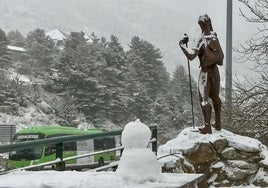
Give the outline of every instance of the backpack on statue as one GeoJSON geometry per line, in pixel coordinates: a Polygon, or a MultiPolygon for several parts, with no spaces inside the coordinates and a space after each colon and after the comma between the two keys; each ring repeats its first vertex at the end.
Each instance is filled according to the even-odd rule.
{"type": "Polygon", "coordinates": [[[211,32],[211,35],[205,36],[203,37],[205,49],[204,47],[204,53],[201,59],[202,65],[200,66],[204,67],[208,67],[215,64],[222,66],[223,64],[224,55],[221,47],[219,41],[215,32],[211,32]]]}

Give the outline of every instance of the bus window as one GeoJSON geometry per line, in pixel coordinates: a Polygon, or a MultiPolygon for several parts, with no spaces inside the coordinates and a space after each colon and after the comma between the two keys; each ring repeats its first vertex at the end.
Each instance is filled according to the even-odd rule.
{"type": "MultiPolygon", "coordinates": [[[[43,149],[43,147],[35,147],[31,148],[28,148],[16,150],[12,152],[9,153],[9,159],[14,160],[31,160],[40,159],[42,155],[43,149]]],[[[31,141],[41,139],[45,138],[44,137],[44,135],[40,134],[18,134],[17,136],[16,134],[13,140],[13,143],[23,142],[27,141],[31,141]]]]}
{"type": "Polygon", "coordinates": [[[66,151],[76,151],[77,150],[77,146],[76,142],[71,142],[69,143],[64,143],[63,146],[63,150],[66,151]]]}
{"type": "Polygon", "coordinates": [[[49,146],[45,147],[45,156],[48,156],[53,154],[56,153],[56,146],[54,145],[49,146]]]}
{"type": "MultiPolygon", "coordinates": [[[[73,142],[69,143],[64,143],[63,146],[63,151],[76,151],[77,149],[77,147],[76,142],[73,142]]],[[[49,146],[45,147],[45,156],[48,156],[56,153],[56,146],[54,145],[49,146]]]]}
{"type": "Polygon", "coordinates": [[[108,149],[115,148],[115,138],[113,137],[108,137],[106,138],[94,139],[94,150],[104,150],[108,149]]]}
{"type": "Polygon", "coordinates": [[[11,152],[10,151],[9,158],[11,160],[31,160],[40,159],[42,155],[43,149],[42,151],[42,147],[36,147],[34,148],[29,148],[18,150],[11,152]]]}

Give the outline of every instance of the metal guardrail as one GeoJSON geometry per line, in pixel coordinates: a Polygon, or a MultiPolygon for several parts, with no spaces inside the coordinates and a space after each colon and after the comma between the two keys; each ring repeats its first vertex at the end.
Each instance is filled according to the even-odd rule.
{"type": "Polygon", "coordinates": [[[61,160],[60,158],[56,158],[55,160],[47,162],[34,165],[23,167],[7,171],[3,172],[0,172],[0,175],[16,171],[25,170],[34,169],[50,165],[53,165],[59,163],[64,162],[75,159],[86,157],[92,156],[96,155],[113,151],[122,150],[125,148],[122,146],[120,146],[120,147],[109,149],[104,150],[90,153],[78,155],[70,157],[64,158],[61,160]]]}
{"type": "MultiPolygon", "coordinates": [[[[39,140],[22,142],[18,143],[13,143],[4,145],[0,145],[0,153],[10,152],[15,150],[28,148],[35,147],[41,147],[51,145],[56,145],[56,158],[54,162],[55,165],[56,163],[56,169],[59,170],[64,170],[65,166],[65,164],[64,166],[65,161],[73,159],[73,158],[68,159],[68,158],[63,159],[63,143],[75,142],[80,140],[84,140],[100,138],[111,136],[121,135],[123,130],[117,130],[115,131],[108,131],[100,133],[90,134],[78,135],[68,136],[64,136],[39,140]],[[57,160],[60,159],[60,161],[57,160]]],[[[152,140],[153,138],[152,145],[152,149],[156,154],[157,152],[157,126],[149,126],[149,127],[152,132],[152,140]]],[[[85,157],[93,154],[84,154],[86,155],[82,157],[85,157]]]]}

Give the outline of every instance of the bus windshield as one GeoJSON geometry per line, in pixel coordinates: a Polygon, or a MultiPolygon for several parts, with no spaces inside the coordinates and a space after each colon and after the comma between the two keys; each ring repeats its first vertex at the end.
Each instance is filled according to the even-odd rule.
{"type": "MultiPolygon", "coordinates": [[[[40,159],[42,155],[43,151],[43,147],[34,147],[30,148],[27,148],[14,151],[9,153],[9,159],[12,160],[18,160],[16,161],[23,160],[31,160],[40,159]]],[[[46,137],[42,134],[18,134],[14,136],[13,143],[23,142],[27,141],[31,141],[40,139],[44,139],[46,137]]]]}

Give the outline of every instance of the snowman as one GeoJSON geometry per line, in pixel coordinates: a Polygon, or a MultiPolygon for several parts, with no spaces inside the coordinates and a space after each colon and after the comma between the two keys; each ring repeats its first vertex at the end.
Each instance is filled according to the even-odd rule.
{"type": "Polygon", "coordinates": [[[147,181],[154,182],[160,181],[164,178],[161,172],[161,167],[158,162],[155,154],[151,150],[151,149],[147,147],[149,142],[151,138],[151,132],[148,126],[144,124],[138,119],[135,121],[131,122],[126,125],[122,133],[122,144],[124,148],[116,173],[124,179],[140,183],[147,181]]]}

